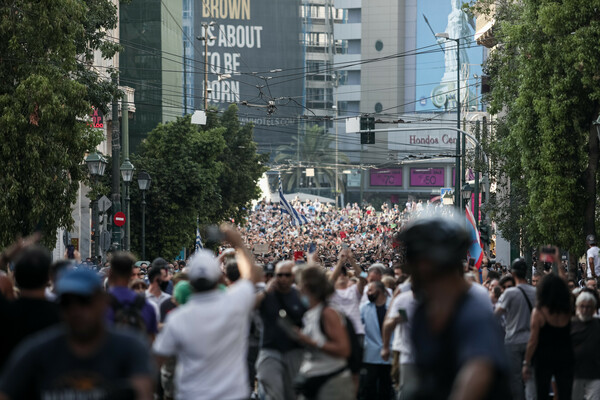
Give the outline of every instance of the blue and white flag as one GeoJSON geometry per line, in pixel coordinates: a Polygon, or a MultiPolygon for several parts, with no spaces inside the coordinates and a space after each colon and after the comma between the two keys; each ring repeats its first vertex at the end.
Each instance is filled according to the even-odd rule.
{"type": "Polygon", "coordinates": [[[282,213],[287,213],[291,218],[291,223],[293,226],[298,225],[308,224],[308,219],[304,216],[299,214],[288,202],[285,198],[282,188],[281,178],[279,176],[279,196],[281,209],[282,213]]]}
{"type": "Polygon", "coordinates": [[[198,219],[197,219],[196,238],[195,247],[195,251],[197,252],[201,249],[203,249],[203,246],[201,237],[198,223],[198,219]]]}

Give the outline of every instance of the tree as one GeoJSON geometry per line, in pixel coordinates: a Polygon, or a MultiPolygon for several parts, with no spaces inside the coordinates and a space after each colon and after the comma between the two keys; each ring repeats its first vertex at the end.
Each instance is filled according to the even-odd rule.
{"type": "MultiPolygon", "coordinates": [[[[265,170],[263,163],[267,157],[255,154],[256,145],[252,140],[252,125],[241,126],[237,117],[237,107],[233,105],[219,117],[211,111],[208,125],[202,128],[192,124],[189,115],[155,128],[142,143],[139,154],[131,157],[137,171],[147,171],[153,180],[150,189],[146,194],[147,201],[146,214],[146,253],[152,258],[160,256],[173,258],[183,247],[192,248],[195,240],[196,217],[202,225],[215,224],[231,218],[242,220],[247,213],[249,202],[260,195],[256,183],[265,170]]],[[[132,217],[132,249],[140,249],[141,217],[134,213],[141,211],[141,194],[136,185],[132,185],[131,203],[132,217]]]]}
{"type": "MultiPolygon", "coordinates": [[[[321,177],[325,177],[331,188],[335,188],[336,172],[335,174],[336,158],[335,153],[332,149],[335,139],[333,135],[323,133],[323,128],[315,125],[307,130],[299,143],[293,143],[289,145],[278,146],[274,161],[277,163],[294,163],[299,159],[301,163],[315,168],[315,186],[318,188],[322,187],[322,183],[321,177]]],[[[287,192],[291,192],[302,177],[302,169],[298,167],[291,170],[291,173],[281,175],[283,189],[287,192]]],[[[344,153],[338,153],[338,164],[349,164],[349,159],[344,153]]],[[[338,176],[338,184],[340,188],[344,187],[341,173],[338,176]]]]}
{"type": "MultiPolygon", "coordinates": [[[[497,2],[493,12],[496,20],[494,34],[499,43],[487,62],[486,69],[491,78],[490,111],[500,115],[494,142],[489,150],[498,159],[496,172],[500,182],[511,183],[504,191],[518,195],[496,206],[501,229],[509,229],[515,221],[527,244],[555,243],[563,248],[578,251],[583,250],[585,234],[595,233],[597,195],[596,190],[598,159],[598,133],[593,123],[600,111],[600,25],[597,18],[600,0],[524,0],[517,2],[497,2]]],[[[474,5],[478,12],[491,12],[489,6],[492,0],[483,0],[474,5]]]]}
{"type": "Polygon", "coordinates": [[[0,165],[0,190],[3,194],[0,203],[0,245],[5,246],[20,234],[27,234],[37,228],[43,231],[45,245],[54,246],[57,228],[72,226],[71,206],[75,201],[80,182],[86,179],[86,167],[82,163],[86,152],[93,150],[102,141],[102,134],[87,127],[86,122],[93,106],[106,110],[106,106],[117,91],[109,82],[102,82],[97,72],[89,68],[87,61],[92,60],[94,51],[99,50],[106,59],[112,57],[119,47],[106,39],[106,32],[116,27],[117,20],[116,7],[108,0],[93,0],[79,1],[57,0],[38,2],[15,0],[0,5],[0,93],[0,134],[2,161],[0,165]]]}

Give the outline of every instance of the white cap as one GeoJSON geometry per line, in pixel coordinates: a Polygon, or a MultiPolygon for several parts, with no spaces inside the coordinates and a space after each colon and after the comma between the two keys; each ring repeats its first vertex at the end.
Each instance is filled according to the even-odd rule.
{"type": "Polygon", "coordinates": [[[187,273],[191,281],[194,281],[198,279],[203,278],[215,284],[220,278],[222,274],[219,264],[217,260],[211,251],[202,249],[196,252],[190,259],[187,265],[187,273]]]}

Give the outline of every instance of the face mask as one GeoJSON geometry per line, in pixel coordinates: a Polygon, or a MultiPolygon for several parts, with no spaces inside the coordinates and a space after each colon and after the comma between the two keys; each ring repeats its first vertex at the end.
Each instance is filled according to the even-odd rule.
{"type": "Polygon", "coordinates": [[[376,295],[378,294],[368,294],[367,296],[369,301],[371,302],[375,302],[378,296],[376,295]]]}
{"type": "Polygon", "coordinates": [[[169,282],[167,281],[160,281],[159,285],[162,292],[163,290],[163,292],[167,289],[168,285],[169,282]]]}
{"type": "Polygon", "coordinates": [[[301,303],[307,308],[310,308],[310,304],[309,297],[305,295],[301,295],[300,298],[301,303]]]}

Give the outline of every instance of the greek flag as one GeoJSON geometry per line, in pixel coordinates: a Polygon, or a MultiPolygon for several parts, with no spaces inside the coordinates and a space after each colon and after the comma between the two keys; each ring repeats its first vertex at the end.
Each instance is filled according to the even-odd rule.
{"type": "Polygon", "coordinates": [[[198,219],[197,219],[196,238],[195,247],[195,251],[197,252],[201,249],[203,249],[203,246],[201,237],[198,223],[198,219]]]}
{"type": "Polygon", "coordinates": [[[282,213],[287,213],[291,218],[291,223],[293,226],[298,225],[308,224],[308,221],[305,216],[299,214],[288,202],[285,198],[282,188],[281,178],[279,176],[279,196],[281,209],[282,213]]]}

